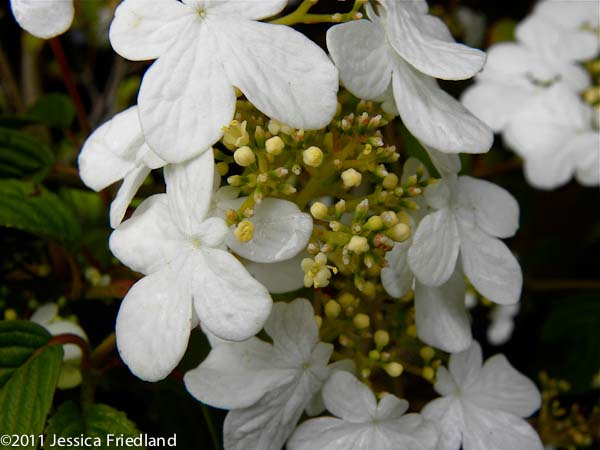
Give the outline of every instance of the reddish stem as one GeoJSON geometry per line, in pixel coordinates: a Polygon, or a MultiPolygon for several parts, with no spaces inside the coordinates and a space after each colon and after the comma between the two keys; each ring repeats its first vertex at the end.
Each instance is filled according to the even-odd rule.
{"type": "Polygon", "coordinates": [[[50,45],[60,67],[61,74],[65,85],[70,96],[74,103],[77,117],[81,130],[88,136],[91,132],[88,117],[76,87],[71,70],[59,39],[56,37],[49,40],[50,45]]]}
{"type": "Polygon", "coordinates": [[[69,334],[62,334],[54,336],[49,340],[46,346],[72,344],[77,345],[82,351],[82,361],[81,366],[82,370],[87,371],[90,367],[90,350],[88,342],[84,339],[77,335],[68,333],[69,334]]]}

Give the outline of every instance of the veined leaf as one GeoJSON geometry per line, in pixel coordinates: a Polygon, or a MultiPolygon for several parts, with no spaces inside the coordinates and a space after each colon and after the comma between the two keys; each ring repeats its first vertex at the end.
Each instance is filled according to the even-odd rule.
{"type": "Polygon", "coordinates": [[[43,143],[29,134],[21,131],[0,127],[0,177],[23,177],[32,176],[38,180],[43,178],[54,162],[54,156],[51,150],[43,143]]]}

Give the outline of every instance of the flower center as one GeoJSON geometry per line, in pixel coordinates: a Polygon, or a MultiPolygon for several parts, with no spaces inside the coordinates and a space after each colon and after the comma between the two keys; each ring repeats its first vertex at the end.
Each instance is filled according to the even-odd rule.
{"type": "Polygon", "coordinates": [[[192,237],[191,240],[192,245],[195,249],[199,249],[201,247],[202,243],[201,239],[197,237],[192,237]]]}
{"type": "Polygon", "coordinates": [[[197,6],[196,9],[197,14],[200,19],[204,19],[205,18],[207,14],[206,9],[202,6],[197,6]]]}

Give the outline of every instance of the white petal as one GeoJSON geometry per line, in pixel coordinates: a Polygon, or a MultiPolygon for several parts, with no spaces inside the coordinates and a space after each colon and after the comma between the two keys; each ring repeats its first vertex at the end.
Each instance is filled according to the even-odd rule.
{"type": "Polygon", "coordinates": [[[56,303],[47,303],[37,308],[35,312],[31,316],[29,320],[43,326],[52,322],[52,321],[58,314],[58,307],[56,303]]]}
{"type": "MultiPolygon", "coordinates": [[[[434,400],[427,404],[421,412],[426,419],[430,420],[436,425],[440,435],[438,443],[437,450],[458,450],[460,446],[465,425],[460,400],[453,397],[442,397],[434,400]]],[[[486,447],[481,447],[487,449],[486,447]]]]}
{"type": "Polygon", "coordinates": [[[405,414],[409,407],[408,401],[399,398],[392,394],[387,393],[381,398],[377,406],[376,417],[379,421],[399,419],[405,414]]]}
{"type": "Polygon", "coordinates": [[[461,389],[465,389],[467,388],[477,381],[481,370],[483,359],[481,347],[477,341],[472,341],[471,345],[467,350],[457,353],[452,354],[449,361],[449,370],[454,380],[461,389]]]}
{"type": "Polygon", "coordinates": [[[590,131],[579,135],[569,143],[568,151],[572,153],[575,159],[576,171],[575,175],[578,182],[585,186],[596,186],[600,184],[600,132],[591,129],[590,131]]]}
{"type": "Polygon", "coordinates": [[[459,235],[456,221],[449,210],[443,209],[427,216],[420,223],[414,236],[412,245],[408,253],[408,261],[411,269],[420,282],[429,286],[440,286],[448,280],[454,271],[459,250],[459,235]]]}
{"type": "Polygon", "coordinates": [[[484,448],[488,450],[543,450],[542,442],[534,429],[524,420],[514,415],[495,410],[488,410],[477,407],[469,403],[465,407],[465,426],[463,440],[463,450],[479,450],[484,448]]]}
{"type": "Polygon", "coordinates": [[[148,145],[144,143],[138,152],[136,156],[136,160],[138,161],[138,164],[142,164],[152,169],[164,167],[167,163],[154,152],[148,145]]]}
{"type": "Polygon", "coordinates": [[[73,0],[47,0],[43,1],[35,0],[11,0],[11,5],[12,11],[19,25],[34,36],[44,39],[49,39],[65,32],[71,25],[74,15],[73,0]]]}
{"type": "Polygon", "coordinates": [[[397,60],[392,77],[395,101],[402,119],[411,133],[425,145],[447,153],[484,153],[489,150],[493,141],[492,131],[456,100],[438,86],[435,80],[417,72],[401,60],[397,60]]]}
{"type": "Polygon", "coordinates": [[[444,177],[455,175],[461,170],[461,162],[459,156],[455,154],[450,154],[439,151],[436,149],[425,145],[424,147],[428,154],[433,164],[443,178],[444,177]]]}
{"type": "Polygon", "coordinates": [[[133,270],[146,274],[150,274],[167,265],[179,255],[185,252],[187,245],[177,226],[172,222],[165,194],[157,194],[143,201],[133,214],[131,218],[122,223],[110,236],[109,246],[113,254],[122,262],[133,270]]]}
{"type": "Polygon", "coordinates": [[[294,291],[304,287],[304,273],[301,268],[301,260],[307,257],[307,253],[302,252],[295,257],[288,260],[269,264],[257,263],[250,261],[245,262],[245,266],[249,273],[268,289],[270,293],[279,294],[294,291]]]}
{"type": "Polygon", "coordinates": [[[306,362],[310,359],[314,348],[318,341],[318,330],[314,316],[314,311],[312,306],[308,300],[299,298],[290,303],[278,302],[273,303],[271,314],[264,326],[267,333],[272,339],[274,345],[281,355],[285,355],[290,361],[294,361],[298,363],[306,362]]]}
{"type": "Polygon", "coordinates": [[[135,375],[146,381],[157,381],[166,377],[179,362],[186,349],[191,329],[192,305],[189,284],[190,271],[184,269],[187,262],[184,260],[173,266],[168,266],[157,272],[145,277],[133,285],[123,300],[119,312],[116,323],[117,346],[121,357],[135,375]]]}
{"type": "Polygon", "coordinates": [[[340,78],[345,87],[359,98],[373,100],[383,95],[391,82],[392,65],[390,63],[389,49],[384,32],[379,26],[367,20],[358,20],[334,26],[327,31],[327,46],[332,58],[340,72],[340,78]]]}
{"type": "Polygon", "coordinates": [[[454,396],[459,392],[459,388],[456,383],[453,377],[445,366],[441,366],[437,369],[434,387],[436,392],[443,396],[454,396]]]}
{"type": "Polygon", "coordinates": [[[151,171],[151,169],[145,166],[138,166],[125,176],[123,181],[110,207],[110,224],[112,228],[118,227],[122,221],[128,207],[140,187],[151,171]]]}
{"type": "Polygon", "coordinates": [[[381,272],[381,281],[384,288],[389,295],[396,298],[402,297],[413,287],[414,277],[407,260],[408,250],[413,240],[409,240],[402,243],[396,243],[391,251],[385,256],[388,264],[381,272]]]}
{"type": "Polygon", "coordinates": [[[212,349],[208,357],[196,368],[186,373],[184,380],[187,390],[197,399],[214,407],[225,409],[235,409],[244,408],[252,405],[268,392],[292,381],[294,375],[293,371],[272,370],[273,349],[271,345],[256,338],[252,338],[246,341],[237,343],[223,343],[212,349]]]}
{"type": "Polygon", "coordinates": [[[387,2],[388,13],[387,28],[389,42],[400,56],[419,71],[436,78],[451,80],[457,80],[469,78],[476,74],[483,66],[485,62],[485,53],[479,50],[473,49],[461,44],[448,42],[445,35],[443,40],[437,31],[432,29],[433,23],[414,13],[402,5],[409,2],[387,2]]]}
{"type": "Polygon", "coordinates": [[[499,186],[485,180],[481,180],[466,176],[462,176],[458,178],[458,195],[459,201],[469,205],[471,210],[474,212],[476,222],[484,231],[496,237],[505,238],[513,236],[517,231],[519,224],[519,206],[515,198],[506,190],[499,186]]]}
{"type": "Polygon", "coordinates": [[[180,227],[181,231],[189,236],[196,234],[198,228],[204,220],[210,207],[213,189],[214,158],[211,150],[185,163],[168,165],[164,171],[169,207],[173,220],[180,227]]]}
{"type": "Polygon", "coordinates": [[[479,293],[498,304],[513,304],[519,301],[523,282],[523,278],[520,266],[514,255],[503,242],[496,238],[490,236],[478,227],[461,220],[459,227],[461,243],[460,247],[461,259],[465,274],[479,293]]]}
{"type": "Polygon", "coordinates": [[[191,9],[178,2],[171,0],[154,0],[150,2],[143,0],[124,0],[117,8],[109,32],[110,42],[115,51],[124,58],[131,60],[143,60],[154,59],[165,53],[176,39],[181,39],[182,31],[188,23],[194,20],[195,12],[191,9]]]}
{"type": "Polygon", "coordinates": [[[536,155],[525,157],[524,162],[524,173],[528,183],[535,188],[545,190],[554,189],[564,185],[572,178],[574,170],[574,163],[572,155],[564,151],[564,145],[557,145],[546,149],[548,154],[542,155],[536,155]]]}
{"type": "Polygon", "coordinates": [[[541,407],[540,392],[532,381],[516,370],[508,361],[504,355],[498,354],[487,360],[483,366],[476,381],[470,385],[465,395],[468,400],[483,408],[490,410],[499,410],[522,417],[528,417],[541,407]]]}
{"type": "MultiPolygon", "coordinates": [[[[235,17],[242,17],[254,20],[258,20],[274,16],[286,7],[287,0],[204,0],[205,8],[209,14],[226,15],[231,15],[235,17]]],[[[186,0],[183,2],[189,4],[199,0],[186,0]]]]}
{"type": "Polygon", "coordinates": [[[245,340],[259,332],[270,313],[272,302],[267,290],[249,275],[241,263],[231,254],[223,250],[203,248],[194,257],[193,262],[194,268],[192,286],[192,292],[196,312],[203,326],[216,335],[224,339],[235,341],[245,340]]]}
{"type": "Polygon", "coordinates": [[[350,422],[367,422],[373,419],[377,411],[377,402],[373,393],[369,387],[360,381],[353,375],[347,372],[339,371],[331,376],[323,388],[323,398],[328,411],[338,417],[350,422]]]}
{"type": "Polygon", "coordinates": [[[307,129],[318,129],[327,125],[333,117],[337,107],[338,73],[335,67],[324,52],[314,43],[303,35],[289,27],[241,20],[218,21],[220,53],[228,56],[223,62],[227,74],[231,82],[243,92],[251,103],[268,116],[293,127],[307,129]]]}
{"type": "Polygon", "coordinates": [[[470,346],[472,339],[469,317],[464,303],[465,293],[465,286],[461,270],[456,270],[449,280],[444,284],[438,287],[429,287],[417,282],[415,292],[415,307],[417,331],[420,339],[430,345],[448,352],[458,352],[464,350],[470,346]]]}
{"type": "MultiPolygon", "coordinates": [[[[310,215],[302,212],[294,203],[284,200],[271,198],[267,198],[254,208],[254,215],[250,220],[254,225],[254,236],[248,243],[241,243],[232,232],[227,236],[226,243],[237,254],[249,260],[260,263],[272,263],[289,260],[306,248],[313,229],[313,221],[310,215]]],[[[237,210],[247,197],[243,197],[227,203],[237,210]]]]}
{"type": "Polygon", "coordinates": [[[182,162],[206,151],[221,138],[223,126],[228,125],[233,116],[235,108],[235,96],[233,87],[224,72],[222,66],[217,57],[217,48],[214,42],[215,38],[207,27],[199,27],[195,22],[181,31],[187,38],[179,40],[149,68],[144,77],[138,98],[141,122],[148,144],[162,159],[171,163],[182,162]]]}

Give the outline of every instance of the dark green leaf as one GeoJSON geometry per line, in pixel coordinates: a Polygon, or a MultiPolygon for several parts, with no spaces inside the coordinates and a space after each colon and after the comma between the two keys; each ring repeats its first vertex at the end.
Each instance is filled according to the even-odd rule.
{"type": "Polygon", "coordinates": [[[70,98],[64,94],[58,93],[51,93],[42,96],[27,112],[26,116],[37,122],[56,128],[69,128],[75,117],[75,108],[70,98]]]}
{"type": "MultiPolygon", "coordinates": [[[[0,420],[2,434],[39,435],[43,430],[47,414],[50,409],[62,361],[63,352],[61,346],[44,347],[52,336],[42,327],[30,321],[1,321],[0,326],[0,420]]],[[[18,443],[17,448],[37,448],[37,442],[24,440],[18,443]]],[[[0,445],[2,449],[11,447],[4,445],[0,445]]]]}
{"type": "Polygon", "coordinates": [[[29,182],[14,180],[0,180],[0,226],[14,228],[35,234],[41,237],[65,243],[77,242],[81,232],[80,225],[71,211],[64,204],[58,196],[42,187],[29,182]]]}
{"type": "Polygon", "coordinates": [[[14,177],[35,176],[39,179],[43,178],[54,162],[54,156],[51,150],[47,146],[31,135],[21,131],[0,127],[0,177],[14,177]]]}
{"type": "MultiPolygon", "coordinates": [[[[44,448],[48,449],[59,447],[52,445],[56,439],[61,438],[67,439],[84,436],[97,449],[145,448],[141,446],[131,446],[121,445],[117,442],[108,442],[107,438],[109,434],[118,437],[130,437],[135,438],[141,435],[134,424],[130,421],[124,413],[104,404],[95,404],[82,414],[78,406],[72,402],[68,402],[61,405],[53,416],[49,419],[44,448]]],[[[73,445],[71,449],[79,449],[90,448],[84,445],[73,445]]]]}

